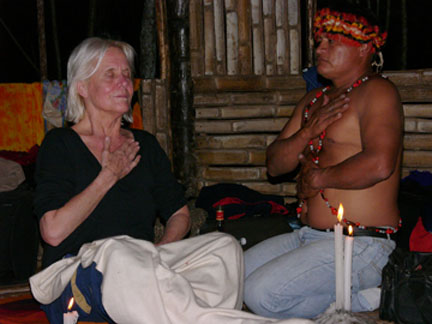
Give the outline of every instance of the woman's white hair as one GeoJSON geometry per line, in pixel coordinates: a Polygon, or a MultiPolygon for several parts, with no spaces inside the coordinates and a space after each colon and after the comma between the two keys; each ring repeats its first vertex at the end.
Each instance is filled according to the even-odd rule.
{"type": "MultiPolygon", "coordinates": [[[[66,114],[65,113],[66,120],[75,123],[79,122],[83,117],[85,109],[83,101],[77,90],[77,83],[89,79],[97,70],[107,50],[112,47],[119,48],[125,55],[129,64],[132,75],[134,71],[134,62],[135,52],[132,46],[124,42],[114,40],[92,37],[84,40],[73,50],[69,58],[67,68],[67,80],[68,90],[66,114]]],[[[132,122],[132,112],[131,109],[122,116],[127,122],[132,122]]]]}

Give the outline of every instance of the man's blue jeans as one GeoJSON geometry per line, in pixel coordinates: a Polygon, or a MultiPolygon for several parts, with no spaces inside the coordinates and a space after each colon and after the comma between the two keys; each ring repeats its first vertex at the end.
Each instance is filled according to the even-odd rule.
{"type": "MultiPolygon", "coordinates": [[[[303,227],[293,232],[276,236],[254,246],[245,252],[245,284],[244,297],[246,305],[254,312],[260,315],[275,318],[289,318],[293,317],[312,318],[324,312],[335,299],[334,232],[325,232],[312,229],[308,227],[303,227]]],[[[381,238],[365,236],[356,236],[354,240],[352,272],[352,312],[371,310],[369,304],[358,292],[365,289],[379,286],[381,282],[381,270],[386,265],[389,255],[395,247],[394,241],[381,238]]]]}

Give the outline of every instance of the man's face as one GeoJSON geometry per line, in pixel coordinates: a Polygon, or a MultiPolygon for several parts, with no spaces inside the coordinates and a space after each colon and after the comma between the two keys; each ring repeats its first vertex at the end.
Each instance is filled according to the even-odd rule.
{"type": "Polygon", "coordinates": [[[328,38],[326,34],[324,33],[317,38],[318,47],[316,48],[317,60],[317,69],[318,73],[328,79],[331,79],[343,76],[359,64],[360,52],[359,47],[348,45],[342,40],[342,36],[336,40],[328,38]]]}

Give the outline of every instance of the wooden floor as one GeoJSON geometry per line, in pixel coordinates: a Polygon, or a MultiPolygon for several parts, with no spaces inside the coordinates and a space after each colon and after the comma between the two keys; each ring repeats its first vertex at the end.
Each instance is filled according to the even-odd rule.
{"type": "MultiPolygon", "coordinates": [[[[2,300],[7,299],[11,299],[18,298],[21,296],[28,295],[30,292],[30,286],[27,284],[20,284],[18,285],[4,286],[0,286],[0,305],[2,300]]],[[[362,317],[378,324],[390,324],[395,322],[384,321],[379,319],[379,313],[377,309],[376,311],[370,312],[361,313],[362,317]]]]}
{"type": "Polygon", "coordinates": [[[29,294],[30,292],[30,288],[29,284],[25,283],[24,284],[20,284],[7,286],[0,286],[0,300],[13,297],[18,297],[22,295],[29,294]]]}
{"type": "Polygon", "coordinates": [[[391,322],[382,320],[379,319],[379,312],[377,309],[376,311],[363,313],[364,314],[370,318],[372,320],[376,322],[374,323],[382,324],[386,324],[393,323],[395,322],[391,322]]]}

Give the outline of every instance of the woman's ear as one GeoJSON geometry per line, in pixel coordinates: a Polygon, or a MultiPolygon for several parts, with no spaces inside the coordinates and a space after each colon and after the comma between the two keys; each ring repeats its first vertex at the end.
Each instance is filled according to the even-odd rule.
{"type": "Polygon", "coordinates": [[[87,82],[83,81],[78,81],[77,84],[77,91],[80,96],[84,98],[86,98],[88,95],[87,82]]]}

